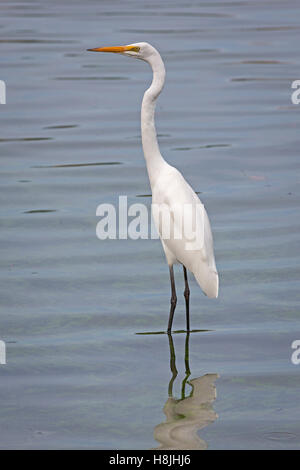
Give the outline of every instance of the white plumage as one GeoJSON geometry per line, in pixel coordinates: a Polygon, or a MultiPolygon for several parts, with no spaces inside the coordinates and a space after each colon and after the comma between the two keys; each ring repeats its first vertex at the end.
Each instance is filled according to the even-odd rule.
{"type": "MultiPolygon", "coordinates": [[[[197,250],[187,250],[190,241],[185,235],[182,225],[178,226],[181,233],[181,238],[177,239],[173,237],[161,239],[169,267],[176,263],[180,263],[193,273],[198,283],[204,292],[208,297],[215,298],[218,296],[218,274],[216,268],[213,247],[213,242],[210,224],[206,211],[199,198],[177,169],[167,164],[167,166],[163,166],[158,179],[152,188],[152,203],[160,205],[165,205],[174,216],[171,219],[171,225],[170,234],[174,233],[177,228],[175,224],[177,220],[184,220],[184,207],[191,206],[192,210],[192,217],[196,218],[196,205],[201,205],[203,208],[203,230],[204,234],[203,247],[197,250]]],[[[153,214],[156,226],[161,237],[162,235],[161,218],[159,219],[153,214]]],[[[170,215],[166,212],[165,219],[170,215]]],[[[197,228],[201,231],[201,226],[197,228]]],[[[165,210],[161,210],[162,214],[165,210]]]]}
{"type": "Polygon", "coordinates": [[[143,60],[149,63],[153,72],[153,79],[151,85],[144,95],[141,112],[141,128],[143,149],[152,192],[152,205],[160,207],[160,213],[153,211],[153,217],[160,236],[170,271],[170,275],[172,292],[168,331],[170,333],[177,300],[174,280],[173,265],[178,262],[184,266],[187,328],[189,331],[189,288],[187,279],[186,268],[193,273],[199,285],[207,296],[213,298],[217,298],[219,283],[214,254],[212,233],[209,220],[206,211],[197,195],[178,170],[167,163],[161,155],[157,140],[154,117],[156,101],[163,87],[165,79],[165,67],[160,55],[154,47],[147,43],[142,42],[120,47],[109,47],[90,49],[93,51],[118,53],[143,60]],[[187,222],[194,226],[202,243],[195,249],[187,249],[191,241],[184,229],[187,222]],[[163,225],[170,216],[170,236],[164,238],[163,225]],[[185,207],[189,207],[189,220],[184,219],[185,207]],[[200,207],[202,213],[199,224],[196,217],[200,207]]]}

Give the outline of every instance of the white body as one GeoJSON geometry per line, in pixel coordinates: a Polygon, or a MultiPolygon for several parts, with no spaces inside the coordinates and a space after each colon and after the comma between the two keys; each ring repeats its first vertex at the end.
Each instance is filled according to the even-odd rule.
{"type": "MultiPolygon", "coordinates": [[[[164,204],[175,213],[179,211],[179,219],[183,212],[185,203],[191,205],[193,209],[193,217],[195,217],[196,205],[202,203],[196,194],[178,170],[167,163],[163,158],[160,152],[157,141],[154,119],[155,106],[156,100],[163,87],[165,78],[165,68],[160,55],[156,49],[146,43],[136,43],[143,53],[142,59],[147,61],[151,65],[153,72],[153,80],[149,89],[145,92],[142,105],[141,116],[142,142],[152,193],[152,204],[164,204]]],[[[209,220],[206,212],[203,207],[203,226],[197,228],[203,233],[203,244],[201,249],[191,250],[186,249],[188,243],[183,230],[180,239],[171,238],[167,239],[162,239],[161,223],[153,212],[154,220],[162,242],[168,265],[171,266],[175,263],[180,263],[193,273],[204,293],[209,297],[214,298],[218,297],[218,275],[215,262],[211,229],[209,220]]],[[[174,217],[173,222],[178,219],[174,217]]],[[[171,227],[172,232],[175,227],[171,227]]]]}
{"type": "MultiPolygon", "coordinates": [[[[164,206],[165,215],[173,214],[170,226],[170,237],[166,238],[162,232],[160,218],[153,212],[153,217],[162,242],[169,268],[175,263],[180,263],[186,268],[193,273],[199,285],[207,296],[215,299],[218,295],[218,275],[215,264],[212,235],[208,216],[199,198],[177,169],[168,164],[163,158],[160,152],[157,140],[154,119],[156,101],[163,87],[165,79],[165,68],[160,55],[154,47],[147,43],[142,42],[125,46],[104,47],[91,49],[89,51],[119,53],[134,58],[140,59],[149,63],[153,72],[153,80],[151,86],[144,94],[141,112],[141,125],[143,149],[152,192],[152,204],[164,206]],[[199,248],[191,250],[186,248],[191,240],[187,238],[185,228],[192,221],[196,221],[199,206],[201,206],[201,223],[196,222],[196,233],[199,233],[201,241],[199,248]],[[184,220],[183,215],[188,204],[190,210],[189,217],[184,220]],[[178,220],[182,221],[178,228],[178,220]],[[176,230],[176,236],[172,236],[176,230]],[[180,237],[177,235],[181,230],[180,237]]],[[[176,302],[176,295],[172,267],[170,270],[172,290],[172,311],[170,315],[170,329],[176,302]]],[[[185,294],[190,295],[187,289],[185,294]]]]}
{"type": "MultiPolygon", "coordinates": [[[[215,298],[218,296],[218,274],[216,268],[213,247],[213,242],[209,219],[205,208],[203,211],[203,229],[204,237],[202,249],[192,250],[188,250],[187,247],[190,241],[185,235],[184,230],[182,230],[181,239],[169,238],[162,238],[161,218],[158,219],[156,211],[152,212],[156,227],[161,237],[161,240],[169,267],[176,263],[180,263],[193,273],[198,283],[204,292],[208,297],[215,298]]],[[[180,172],[175,168],[167,164],[167,167],[163,168],[158,179],[152,187],[152,202],[156,204],[167,205],[173,213],[180,212],[178,217],[171,218],[171,234],[174,233],[175,227],[173,225],[178,218],[183,220],[183,208],[185,204],[192,204],[194,218],[195,217],[196,205],[202,203],[191,187],[185,180],[180,172]]]]}

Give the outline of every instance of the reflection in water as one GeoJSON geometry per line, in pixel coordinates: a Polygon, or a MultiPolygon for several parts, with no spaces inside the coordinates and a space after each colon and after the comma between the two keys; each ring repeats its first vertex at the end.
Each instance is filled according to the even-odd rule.
{"type": "Polygon", "coordinates": [[[170,357],[170,366],[172,374],[168,389],[169,396],[163,409],[167,421],[156,426],[154,430],[154,438],[161,444],[157,449],[173,450],[194,449],[203,450],[207,448],[207,443],[197,435],[197,431],[203,428],[216,420],[218,416],[213,409],[212,404],[216,397],[216,389],[214,383],[219,374],[206,374],[198,378],[188,380],[191,374],[189,366],[189,333],[187,333],[185,345],[185,377],[182,382],[181,391],[181,399],[176,399],[173,395],[173,385],[178,373],[176,367],[176,360],[173,340],[171,335],[169,335],[170,357]],[[188,384],[192,388],[187,395],[186,388],[188,384]]]}

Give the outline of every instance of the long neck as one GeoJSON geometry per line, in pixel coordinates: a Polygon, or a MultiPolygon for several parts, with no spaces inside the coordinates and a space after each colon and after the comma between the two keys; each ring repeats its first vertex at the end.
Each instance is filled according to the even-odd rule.
{"type": "Polygon", "coordinates": [[[162,167],[166,163],[161,155],[158,145],[154,119],[155,111],[156,101],[163,87],[165,79],[165,68],[162,60],[158,52],[154,55],[153,55],[149,61],[153,71],[153,80],[151,85],[144,95],[142,103],[141,114],[141,124],[142,142],[145,160],[146,160],[147,169],[151,186],[152,186],[162,167]]]}

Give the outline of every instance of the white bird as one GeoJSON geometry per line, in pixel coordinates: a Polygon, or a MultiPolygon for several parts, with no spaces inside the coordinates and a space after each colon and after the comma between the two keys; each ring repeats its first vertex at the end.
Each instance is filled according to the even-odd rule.
{"type": "Polygon", "coordinates": [[[174,276],[173,265],[178,263],[183,265],[185,285],[184,295],[186,306],[186,321],[187,331],[190,331],[189,310],[189,303],[190,291],[187,276],[187,269],[194,274],[196,280],[206,295],[211,298],[217,298],[219,283],[214,254],[212,233],[209,220],[205,209],[198,196],[177,169],[166,162],[159,151],[154,119],[156,102],[165,82],[165,69],[163,61],[158,51],[148,43],[142,42],[124,46],[92,48],[87,50],[97,52],[111,52],[143,60],[149,63],[153,72],[152,84],[146,91],[143,98],[141,110],[141,130],[143,150],[152,192],[152,212],[156,227],[159,233],[169,268],[171,285],[171,305],[167,333],[171,332],[174,313],[177,301],[174,276]],[[187,225],[198,244],[190,245],[193,240],[187,232],[187,225]],[[168,220],[170,225],[167,237],[163,231],[168,220]],[[153,211],[154,207],[159,207],[159,211],[153,211]]]}

